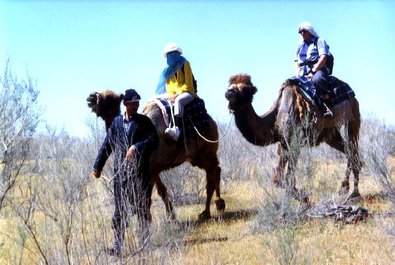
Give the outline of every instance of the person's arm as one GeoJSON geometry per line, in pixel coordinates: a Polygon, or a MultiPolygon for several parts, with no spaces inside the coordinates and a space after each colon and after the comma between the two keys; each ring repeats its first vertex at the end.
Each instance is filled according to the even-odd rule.
{"type": "Polygon", "coordinates": [[[313,66],[312,70],[313,74],[318,71],[322,69],[325,65],[327,59],[327,55],[325,54],[324,54],[320,56],[318,62],[313,66]]]}
{"type": "Polygon", "coordinates": [[[300,44],[299,44],[296,50],[295,59],[294,58],[295,66],[295,76],[299,76],[300,74],[301,69],[300,69],[301,67],[299,61],[299,53],[301,48],[300,44]]]}
{"type": "Polygon", "coordinates": [[[113,123],[110,128],[99,150],[94,164],[93,167],[91,175],[97,178],[99,178],[106,162],[108,158],[111,154],[112,153],[112,149],[111,138],[114,132],[114,123],[113,123]]]}
{"type": "Polygon", "coordinates": [[[319,71],[325,66],[327,58],[327,56],[329,53],[329,46],[328,46],[323,38],[319,37],[319,38],[315,40],[315,44],[318,51],[319,58],[318,59],[317,63],[315,63],[311,70],[312,72],[312,74],[314,74],[318,71],[319,71]]]}
{"type": "Polygon", "coordinates": [[[176,89],[176,94],[181,94],[185,92],[188,92],[194,95],[195,95],[195,89],[193,85],[193,80],[192,71],[190,65],[190,64],[187,60],[182,67],[177,71],[177,76],[178,86],[176,89]]]}

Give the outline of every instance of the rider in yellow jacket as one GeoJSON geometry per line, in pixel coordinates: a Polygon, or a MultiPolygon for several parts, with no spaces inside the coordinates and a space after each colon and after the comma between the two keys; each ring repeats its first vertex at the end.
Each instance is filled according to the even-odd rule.
{"type": "Polygon", "coordinates": [[[190,65],[190,63],[186,60],[181,68],[178,69],[175,75],[174,75],[167,80],[166,81],[166,90],[169,97],[170,98],[175,95],[179,95],[185,92],[187,92],[191,94],[196,97],[197,96],[195,92],[196,88],[194,87],[193,80],[192,71],[190,65]]]}

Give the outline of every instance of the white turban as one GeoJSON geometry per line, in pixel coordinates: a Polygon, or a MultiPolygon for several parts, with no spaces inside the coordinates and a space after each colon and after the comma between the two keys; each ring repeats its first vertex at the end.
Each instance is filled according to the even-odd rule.
{"type": "Polygon", "coordinates": [[[310,22],[305,22],[301,23],[298,27],[298,32],[300,32],[302,30],[306,30],[312,35],[315,37],[319,37],[317,33],[315,31],[310,22]]]}

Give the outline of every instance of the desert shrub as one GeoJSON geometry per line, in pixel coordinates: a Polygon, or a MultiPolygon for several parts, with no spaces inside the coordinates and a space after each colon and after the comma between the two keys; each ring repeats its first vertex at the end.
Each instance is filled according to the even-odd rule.
{"type": "MultiPolygon", "coordinates": [[[[395,211],[395,180],[393,176],[394,169],[394,165],[391,165],[389,159],[394,153],[394,142],[395,128],[388,126],[382,121],[374,117],[365,118],[363,125],[362,130],[363,131],[360,143],[365,170],[372,175],[386,199],[387,197],[390,202],[390,210],[393,214],[395,211]]],[[[387,218],[384,214],[383,218],[379,218],[378,221],[385,232],[394,237],[395,235],[395,221],[391,218],[387,218]]]]}
{"type": "Polygon", "coordinates": [[[188,204],[194,204],[205,201],[206,195],[206,180],[205,171],[198,168],[194,167],[187,163],[184,163],[179,166],[175,168],[162,172],[160,176],[169,193],[172,200],[176,206],[188,204]]]}
{"type": "Polygon", "coordinates": [[[7,61],[3,77],[0,80],[0,121],[1,119],[0,128],[0,212],[4,205],[6,198],[10,191],[14,188],[18,178],[20,177],[23,171],[29,171],[28,156],[30,149],[32,137],[38,125],[41,111],[38,105],[37,100],[39,93],[30,77],[25,80],[18,80],[12,73],[9,67],[9,63],[7,61]]]}
{"type": "Polygon", "coordinates": [[[395,185],[393,177],[391,175],[391,168],[388,160],[392,152],[393,138],[395,131],[393,128],[389,127],[382,122],[376,119],[369,119],[364,121],[362,129],[362,136],[360,142],[362,158],[367,171],[371,173],[382,190],[391,200],[395,204],[395,185]]]}
{"type": "Polygon", "coordinates": [[[227,124],[219,124],[220,135],[225,134],[221,139],[218,153],[222,170],[221,179],[225,184],[230,181],[237,180],[247,180],[256,179],[259,177],[263,177],[263,179],[270,181],[272,172],[276,162],[277,156],[277,145],[272,145],[265,147],[257,146],[250,143],[244,138],[232,122],[229,129],[227,124]]]}

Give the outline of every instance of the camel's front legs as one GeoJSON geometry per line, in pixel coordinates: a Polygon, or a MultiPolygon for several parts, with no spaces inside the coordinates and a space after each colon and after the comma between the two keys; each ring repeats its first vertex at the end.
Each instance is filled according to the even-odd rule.
{"type": "Polygon", "coordinates": [[[278,150],[277,148],[278,158],[277,166],[275,169],[272,178],[272,179],[273,182],[276,186],[285,188],[284,183],[284,170],[286,165],[288,161],[288,156],[284,155],[284,151],[282,146],[280,145],[282,144],[278,144],[278,150]]]}
{"type": "Polygon", "coordinates": [[[286,189],[287,193],[294,198],[301,202],[308,203],[309,199],[307,195],[303,192],[298,190],[296,187],[295,172],[297,164],[299,153],[298,151],[291,152],[283,147],[280,143],[278,146],[278,155],[279,153],[278,163],[277,167],[273,176],[273,181],[276,185],[286,189]],[[287,167],[287,171],[284,179],[284,176],[285,167],[287,167]]]}

